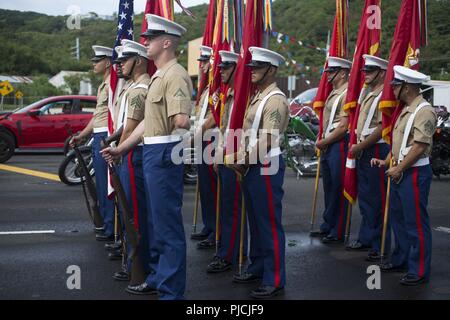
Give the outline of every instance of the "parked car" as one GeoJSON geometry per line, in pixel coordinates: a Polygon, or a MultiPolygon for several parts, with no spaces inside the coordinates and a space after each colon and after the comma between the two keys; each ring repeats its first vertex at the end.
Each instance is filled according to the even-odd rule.
{"type": "Polygon", "coordinates": [[[0,163],[6,162],[13,155],[16,148],[23,150],[35,150],[39,149],[54,150],[62,150],[65,142],[69,135],[68,130],[69,126],[74,133],[80,131],[88,124],[92,117],[96,106],[96,96],[72,96],[60,96],[50,97],[36,102],[23,108],[18,109],[14,111],[0,115],[0,163]]]}
{"type": "Polygon", "coordinates": [[[318,89],[319,88],[313,88],[302,92],[302,93],[295,97],[290,104],[290,110],[291,116],[303,116],[305,112],[306,113],[314,113],[312,107],[313,109],[313,102],[317,93],[318,89]]]}

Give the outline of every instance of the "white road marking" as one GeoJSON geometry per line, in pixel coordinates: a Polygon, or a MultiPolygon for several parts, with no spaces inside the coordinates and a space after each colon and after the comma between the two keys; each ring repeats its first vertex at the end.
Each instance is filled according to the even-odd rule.
{"type": "Polygon", "coordinates": [[[12,231],[0,232],[0,235],[18,235],[35,234],[51,234],[55,233],[55,230],[40,230],[38,231],[12,231]]]}
{"type": "Polygon", "coordinates": [[[441,226],[434,229],[437,231],[448,233],[450,234],[450,228],[445,227],[441,227],[441,226]]]}

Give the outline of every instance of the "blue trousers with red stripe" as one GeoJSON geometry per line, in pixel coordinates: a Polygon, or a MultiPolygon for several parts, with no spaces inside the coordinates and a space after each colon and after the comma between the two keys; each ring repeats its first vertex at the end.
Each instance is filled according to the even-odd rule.
{"type": "MultiPolygon", "coordinates": [[[[219,165],[219,174],[221,187],[220,208],[220,245],[218,253],[218,256],[223,259],[234,264],[238,263],[241,225],[241,209],[242,193],[237,178],[236,173],[232,170],[223,165],[219,165]]],[[[243,227],[244,229],[244,256],[247,256],[247,225],[246,221],[243,227]]]]}
{"type": "MultiPolygon", "coordinates": [[[[356,166],[358,181],[358,200],[360,211],[362,217],[359,232],[358,240],[364,245],[370,247],[376,252],[380,252],[382,231],[383,229],[383,221],[385,206],[385,196],[386,192],[385,177],[385,168],[372,167],[370,163],[372,158],[381,159],[385,159],[389,151],[389,146],[385,143],[378,143],[363,151],[361,158],[356,161],[356,166]]],[[[388,230],[386,239],[385,252],[388,253],[391,245],[390,229],[388,230]]]]}
{"type": "Polygon", "coordinates": [[[102,138],[107,138],[107,133],[105,132],[103,133],[94,133],[94,138],[92,146],[92,156],[95,173],[96,190],[97,194],[98,202],[100,213],[103,219],[104,225],[104,231],[105,235],[109,236],[113,235],[114,231],[114,201],[108,198],[108,167],[106,162],[100,153],[101,149],[101,144],[102,138]]]}
{"type": "MultiPolygon", "coordinates": [[[[217,176],[214,170],[212,165],[205,164],[203,160],[201,164],[197,165],[198,171],[198,180],[199,186],[201,207],[202,213],[202,219],[204,226],[202,233],[210,235],[207,237],[211,240],[215,240],[216,219],[216,206],[217,184],[217,176]]],[[[203,151],[208,146],[208,142],[203,142],[203,151]]]]}
{"type": "MultiPolygon", "coordinates": [[[[142,164],[143,158],[143,146],[137,146],[129,153],[123,157],[120,174],[121,181],[128,201],[129,206],[133,213],[134,217],[134,224],[140,235],[139,252],[144,266],[144,270],[149,273],[156,268],[157,256],[154,244],[153,233],[149,233],[147,224],[148,216],[147,211],[148,213],[145,189],[145,183],[142,164]]],[[[130,252],[131,247],[128,247],[128,252],[130,252]]],[[[130,260],[129,262],[129,269],[130,267],[130,260]]]]}
{"type": "Polygon", "coordinates": [[[148,209],[148,230],[153,233],[158,260],[155,274],[150,274],[145,281],[152,287],[158,290],[160,300],[175,300],[184,299],[186,280],[186,242],[182,215],[183,189],[183,174],[184,168],[183,164],[174,164],[171,158],[172,149],[178,142],[144,145],[144,175],[148,209]]]}
{"type": "Polygon", "coordinates": [[[404,172],[403,177],[399,184],[391,183],[390,208],[390,213],[391,223],[395,239],[395,243],[394,250],[391,257],[391,262],[395,266],[408,268],[408,273],[429,279],[432,249],[432,236],[427,209],[429,192],[432,179],[432,172],[430,165],[409,168],[404,172]]]}
{"type": "Polygon", "coordinates": [[[282,201],[284,193],[282,186],[283,186],[285,167],[284,161],[280,154],[279,159],[279,169],[275,175],[263,175],[260,170],[267,171],[261,164],[251,166],[243,181],[244,196],[248,219],[250,234],[250,252],[249,254],[251,262],[247,270],[250,273],[262,277],[262,284],[275,287],[284,287],[286,279],[285,266],[285,236],[282,224],[282,201]]]}
{"type": "Polygon", "coordinates": [[[323,215],[323,222],[320,228],[321,231],[327,233],[331,236],[337,238],[342,239],[345,232],[345,228],[348,202],[343,195],[344,180],[344,176],[348,146],[348,135],[344,138],[328,146],[327,150],[321,154],[321,167],[323,182],[325,205],[325,209],[323,215]]]}

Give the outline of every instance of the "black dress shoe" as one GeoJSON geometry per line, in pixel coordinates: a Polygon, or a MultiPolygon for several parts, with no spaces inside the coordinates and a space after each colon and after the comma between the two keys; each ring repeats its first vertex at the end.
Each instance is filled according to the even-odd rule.
{"type": "Polygon", "coordinates": [[[118,250],[113,251],[108,254],[108,259],[111,260],[121,260],[123,256],[121,251],[120,249],[118,250]]]}
{"type": "Polygon", "coordinates": [[[318,231],[314,231],[310,232],[309,236],[312,237],[317,237],[322,238],[327,236],[328,234],[328,232],[318,231]]]}
{"type": "Polygon", "coordinates": [[[197,244],[197,249],[211,249],[215,248],[215,241],[207,239],[203,240],[197,244]]]}
{"type": "Polygon", "coordinates": [[[339,239],[330,235],[329,235],[325,237],[320,241],[325,244],[330,244],[341,243],[344,241],[341,239],[339,239]]]}
{"type": "Polygon", "coordinates": [[[207,239],[209,235],[205,233],[199,232],[197,233],[195,233],[191,234],[190,238],[194,240],[203,240],[207,239]]]}
{"type": "Polygon", "coordinates": [[[99,241],[114,241],[114,235],[109,235],[109,236],[104,234],[104,233],[100,234],[97,234],[96,236],[96,240],[99,241]]]}
{"type": "Polygon", "coordinates": [[[397,272],[398,273],[406,272],[407,270],[404,268],[399,266],[395,266],[391,263],[390,262],[386,262],[384,263],[379,265],[380,269],[382,272],[391,273],[397,272]]]}
{"type": "Polygon", "coordinates": [[[426,278],[424,277],[420,277],[416,275],[411,274],[407,274],[401,278],[399,283],[405,286],[414,286],[427,282],[426,278]]]}
{"type": "Polygon", "coordinates": [[[207,273],[219,273],[231,270],[232,264],[225,260],[226,259],[217,258],[207,266],[207,273]]]}
{"type": "Polygon", "coordinates": [[[109,251],[113,251],[121,249],[122,245],[121,241],[119,241],[117,242],[109,243],[105,244],[105,250],[109,251]]]}
{"type": "Polygon", "coordinates": [[[270,286],[263,285],[252,291],[251,291],[250,295],[252,298],[259,299],[265,299],[270,298],[282,293],[284,290],[284,288],[278,288],[270,286]]]}
{"type": "Polygon", "coordinates": [[[113,278],[118,281],[129,281],[130,279],[130,274],[124,271],[120,271],[115,273],[114,272],[113,278]]]}
{"type": "Polygon", "coordinates": [[[258,276],[254,275],[250,273],[245,272],[241,275],[242,274],[235,274],[233,277],[233,282],[238,283],[253,283],[261,280],[262,278],[258,276]]]}
{"type": "Polygon", "coordinates": [[[104,232],[104,226],[100,227],[94,227],[94,231],[96,234],[100,234],[104,232]]]}
{"type": "Polygon", "coordinates": [[[137,285],[134,286],[130,285],[127,286],[126,291],[129,293],[139,295],[154,295],[158,293],[156,289],[152,288],[145,282],[144,283],[137,285]]]}
{"type": "MultiPolygon", "coordinates": [[[[379,252],[375,251],[369,251],[367,257],[365,259],[366,261],[373,262],[377,262],[381,261],[381,256],[379,252]]],[[[384,254],[383,259],[387,259],[387,255],[385,255],[384,254]]]]}
{"type": "Polygon", "coordinates": [[[355,251],[366,251],[370,249],[370,246],[366,246],[359,241],[357,240],[355,240],[347,246],[346,245],[346,250],[355,251]]]}

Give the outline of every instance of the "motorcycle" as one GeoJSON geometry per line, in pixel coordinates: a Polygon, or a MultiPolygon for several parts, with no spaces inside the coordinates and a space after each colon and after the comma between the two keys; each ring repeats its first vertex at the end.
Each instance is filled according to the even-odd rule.
{"type": "MultiPolygon", "coordinates": [[[[82,172],[80,167],[74,150],[71,150],[69,144],[69,138],[65,141],[64,151],[65,157],[59,167],[58,172],[59,177],[62,182],[70,186],[82,184],[81,183],[82,172]]],[[[92,149],[93,137],[90,137],[78,148],[82,154],[91,176],[93,177],[95,173],[93,166],[91,151],[92,149]]],[[[197,166],[186,162],[184,169],[184,183],[189,184],[196,184],[197,180],[197,166]]],[[[190,152],[185,150],[185,153],[190,152]]]]}
{"type": "Polygon", "coordinates": [[[316,175],[318,164],[318,159],[316,154],[315,143],[319,129],[319,124],[318,119],[313,110],[308,106],[304,106],[294,114],[290,116],[288,127],[284,135],[284,139],[282,143],[282,148],[287,167],[290,167],[296,174],[298,180],[300,176],[312,176],[316,175]]]}
{"type": "Polygon", "coordinates": [[[445,106],[439,106],[435,107],[438,118],[437,124],[436,131],[433,136],[433,146],[431,154],[431,164],[433,173],[436,177],[440,178],[441,175],[445,175],[450,174],[450,126],[449,115],[450,115],[445,106]]]}

